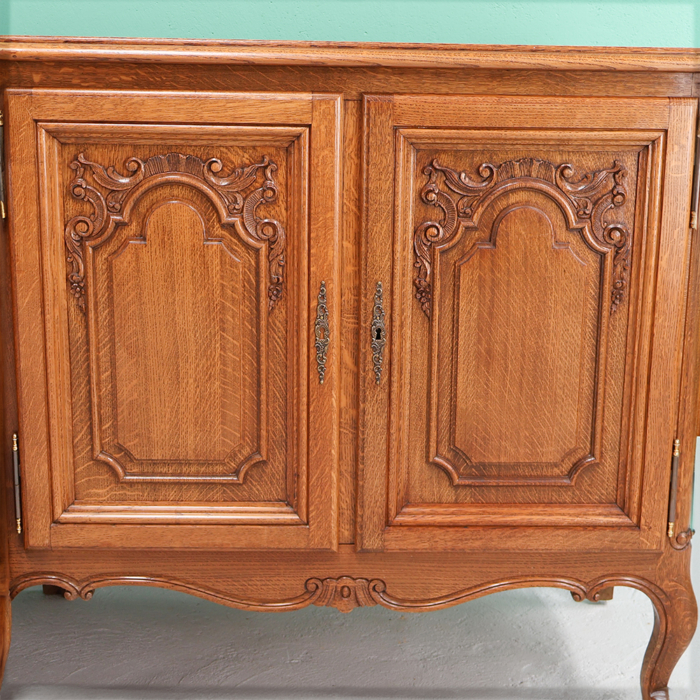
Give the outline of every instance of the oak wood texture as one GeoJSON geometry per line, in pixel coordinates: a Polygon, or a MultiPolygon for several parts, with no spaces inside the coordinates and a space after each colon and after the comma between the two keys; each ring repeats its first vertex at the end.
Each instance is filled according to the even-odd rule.
{"type": "Polygon", "coordinates": [[[110,585],[155,585],[191,593],[216,602],[254,611],[284,611],[334,601],[346,611],[361,605],[379,605],[407,612],[429,611],[445,608],[494,592],[530,586],[556,587],[571,591],[577,599],[599,600],[598,594],[613,586],[628,586],[646,593],[655,607],[655,625],[643,675],[643,698],[650,700],[650,688],[660,692],[668,681],[668,674],[693,635],[695,603],[688,586],[690,550],[680,553],[668,548],[673,560],[655,553],[528,553],[511,552],[505,562],[503,555],[484,552],[474,556],[455,555],[448,552],[413,553],[409,560],[372,553],[359,554],[346,545],[330,560],[327,555],[312,553],[237,553],[184,552],[179,558],[178,573],[173,575],[172,555],[161,552],[74,552],[69,561],[52,551],[27,552],[19,548],[14,558],[27,573],[13,577],[12,596],[32,585],[48,584],[63,587],[66,597],[90,599],[97,588],[110,585]],[[107,573],[122,561],[130,575],[118,576],[107,573]],[[35,564],[31,570],[22,561],[28,556],[35,564]],[[656,668],[655,685],[650,671],[656,668]],[[328,587],[337,593],[329,596],[328,587]],[[354,588],[362,588],[358,597],[354,588]]]}
{"type": "Polygon", "coordinates": [[[576,600],[606,600],[616,585],[645,592],[655,607],[655,624],[641,676],[642,699],[667,698],[669,676],[695,631],[698,613],[690,582],[690,515],[694,441],[699,420],[698,361],[700,248],[687,223],[700,62],[697,50],[76,39],[0,38],[0,62],[10,200],[0,254],[2,440],[20,430],[25,532],[14,531],[9,449],[2,453],[5,498],[0,509],[1,659],[9,649],[10,598],[32,584],[88,599],[102,585],[161,585],[248,610],[283,611],[314,604],[347,611],[376,604],[401,611],[430,611],[510,588],[547,585],[569,590],[576,600]],[[326,290],[329,339],[323,385],[319,381],[314,331],[322,282],[326,290]],[[681,440],[677,538],[665,535],[674,438],[681,440]],[[378,385],[373,328],[377,282],[381,282],[386,336],[378,385]],[[267,431],[266,455],[254,443],[267,431]]]}
{"type": "Polygon", "coordinates": [[[361,100],[364,93],[383,93],[389,85],[395,93],[422,93],[429,82],[431,94],[535,94],[539,95],[686,96],[691,94],[695,85],[695,74],[676,72],[604,72],[588,70],[557,71],[553,69],[544,70],[514,71],[505,69],[433,68],[416,68],[377,66],[349,67],[254,65],[187,64],[187,70],[167,71],[158,63],[121,63],[117,73],[113,64],[107,61],[91,63],[80,62],[75,59],[59,64],[63,70],[57,71],[55,62],[0,61],[3,68],[0,83],[10,87],[54,87],[104,89],[106,84],[115,89],[265,91],[272,84],[283,85],[285,91],[311,92],[322,82],[328,92],[342,92],[345,100],[361,100]]]}

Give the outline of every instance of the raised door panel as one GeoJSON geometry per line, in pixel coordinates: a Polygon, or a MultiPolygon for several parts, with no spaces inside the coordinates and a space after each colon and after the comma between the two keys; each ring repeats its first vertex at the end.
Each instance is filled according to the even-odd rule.
{"type": "MultiPolygon", "coordinates": [[[[340,101],[333,96],[261,95],[196,96],[73,94],[58,92],[9,95],[10,143],[19,164],[11,182],[17,299],[18,357],[23,468],[29,546],[128,546],[335,547],[337,418],[335,348],[328,348],[323,385],[319,382],[314,331],[319,291],[323,283],[326,309],[335,310],[338,176],[337,129],[340,101]],[[43,295],[43,351],[22,341],[23,328],[35,323],[43,295]],[[24,372],[43,358],[48,379],[43,391],[29,385],[24,372]],[[43,417],[48,433],[42,446],[28,426],[43,417]],[[31,201],[20,194],[34,176],[39,185],[31,201]],[[122,115],[131,99],[136,100],[130,122],[122,115]],[[30,275],[40,276],[41,290],[31,288],[30,275]],[[32,224],[42,236],[26,235],[32,224]],[[38,169],[30,167],[34,149],[38,169]]],[[[331,313],[325,333],[338,338],[331,313]]]]}
{"type": "Polygon", "coordinates": [[[361,546],[366,549],[393,548],[511,546],[546,547],[562,543],[589,548],[611,545],[654,547],[661,540],[666,489],[651,486],[664,483],[670,460],[650,462],[644,442],[672,445],[671,422],[655,426],[649,414],[677,400],[677,370],[651,341],[665,324],[680,333],[687,232],[673,223],[677,211],[687,211],[688,185],[675,176],[689,176],[689,163],[678,155],[691,144],[693,101],[552,99],[483,98],[448,98],[431,114],[432,97],[365,98],[368,257],[363,288],[366,323],[370,322],[372,292],[381,281],[386,332],[380,382],[370,370],[370,352],[365,352],[361,546]],[[663,174],[673,159],[673,177],[663,182],[663,174]],[[675,274],[680,284],[668,285],[668,274],[675,274]],[[517,528],[538,528],[534,537],[517,528]]]}
{"type": "MultiPolygon", "coordinates": [[[[287,157],[283,149],[227,149],[229,161],[243,165],[230,177],[218,178],[201,157],[177,153],[147,157],[148,147],[131,161],[137,168],[132,182],[115,172],[110,176],[81,153],[72,164],[78,171],[70,186],[82,198],[89,178],[97,173],[109,192],[106,210],[95,215],[102,224],[82,233],[84,214],[76,213],[65,228],[71,261],[68,272],[75,298],[68,317],[75,348],[72,375],[77,378],[83,367],[89,368],[90,405],[73,405],[73,425],[92,423],[91,450],[76,462],[76,499],[80,501],[109,500],[157,499],[157,491],[167,482],[172,498],[186,498],[187,483],[241,485],[226,498],[261,502],[285,497],[285,463],[304,469],[290,433],[304,427],[305,417],[288,410],[286,380],[293,372],[300,339],[289,338],[288,305],[280,303],[285,290],[295,309],[300,302],[297,290],[289,291],[290,272],[298,254],[287,242],[304,239],[306,233],[283,216],[280,190],[294,197],[286,181],[287,157]],[[124,487],[113,486],[95,460],[111,467],[124,487]],[[108,211],[118,208],[121,225],[108,211]],[[253,478],[255,471],[267,472],[266,478],[253,478]],[[279,396],[272,411],[269,397],[279,396]],[[218,187],[214,178],[231,183],[218,187]]],[[[298,405],[299,384],[290,388],[289,406],[298,405]]],[[[213,490],[203,498],[221,500],[222,494],[213,490]]],[[[119,156],[104,154],[103,159],[119,161],[119,156]]],[[[142,150],[129,143],[128,153],[142,150]]],[[[299,270],[297,279],[306,277],[306,270],[299,270]]]]}

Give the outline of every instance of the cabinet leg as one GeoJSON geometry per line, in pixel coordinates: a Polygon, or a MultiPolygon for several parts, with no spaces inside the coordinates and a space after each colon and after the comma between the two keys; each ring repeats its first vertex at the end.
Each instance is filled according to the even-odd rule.
{"type": "Polygon", "coordinates": [[[598,593],[597,601],[609,601],[613,600],[614,594],[614,587],[611,587],[603,589],[598,593]]]}
{"type": "Polygon", "coordinates": [[[690,643],[697,625],[698,613],[696,600],[692,589],[690,575],[690,548],[682,552],[671,551],[664,556],[659,566],[658,589],[646,591],[654,605],[655,621],[651,639],[645,655],[641,677],[642,695],[644,700],[669,700],[668,681],[675,666],[690,643]]]}
{"type": "Polygon", "coordinates": [[[0,596],[0,613],[1,619],[0,636],[0,685],[4,674],[5,666],[9,651],[11,638],[11,601],[9,593],[0,596]]]}
{"type": "Polygon", "coordinates": [[[42,586],[43,594],[48,596],[55,595],[63,596],[65,591],[61,587],[53,585],[46,584],[42,586]]]}

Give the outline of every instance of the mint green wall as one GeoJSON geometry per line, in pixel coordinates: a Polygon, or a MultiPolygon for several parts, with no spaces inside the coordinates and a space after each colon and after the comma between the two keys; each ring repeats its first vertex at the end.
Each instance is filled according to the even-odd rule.
{"type": "Polygon", "coordinates": [[[524,0],[507,2],[494,0],[0,0],[0,34],[268,39],[540,44],[691,47],[700,45],[700,0],[524,0]]]}

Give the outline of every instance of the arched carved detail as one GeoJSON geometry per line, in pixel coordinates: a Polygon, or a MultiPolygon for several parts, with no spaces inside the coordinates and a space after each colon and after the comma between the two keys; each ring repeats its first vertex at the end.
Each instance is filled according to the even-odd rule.
{"type": "Polygon", "coordinates": [[[268,294],[270,311],[281,297],[283,288],[286,242],[284,229],[279,221],[259,216],[259,206],[277,201],[278,189],[274,174],[278,166],[265,155],[259,163],[236,168],[227,176],[219,176],[224,166],[219,159],[214,158],[204,161],[195,156],[176,153],[154,156],[144,161],[135,157],[128,158],[123,165],[128,174],[122,175],[113,166],[105,167],[86,158],[83,152],[69,165],[76,173],[69,186],[70,192],[75,199],[88,202],[92,207],[92,214],[75,216],[67,222],[64,235],[69,266],[68,279],[71,291],[81,310],[85,312],[85,284],[84,249],[87,244],[97,245],[108,239],[119,225],[128,224],[133,206],[144,193],[154,187],[171,182],[177,182],[195,187],[209,197],[217,210],[222,225],[230,225],[246,235],[248,244],[268,246],[269,279],[268,294]],[[86,168],[90,170],[94,182],[108,191],[104,193],[86,181],[86,168]],[[263,180],[259,184],[260,172],[263,180]]]}
{"type": "Polygon", "coordinates": [[[424,313],[430,318],[432,302],[432,279],[433,252],[436,247],[446,248],[455,243],[461,228],[476,228],[481,214],[494,199],[507,191],[515,189],[531,189],[545,193],[560,205],[571,228],[580,229],[587,242],[601,252],[614,251],[612,288],[610,311],[615,312],[624,299],[630,272],[631,234],[623,223],[607,221],[610,211],[620,207],[626,202],[627,194],[624,184],[627,169],[618,161],[614,161],[613,167],[587,173],[576,179],[574,166],[567,163],[556,166],[549,162],[536,158],[525,158],[496,165],[485,163],[479,166],[478,175],[480,179],[474,180],[465,172],[459,172],[441,165],[436,158],[422,170],[429,179],[420,192],[421,201],[442,211],[441,218],[421,222],[414,231],[415,266],[417,271],[414,281],[416,296],[424,313]],[[440,188],[440,175],[446,189],[440,188]]]}

